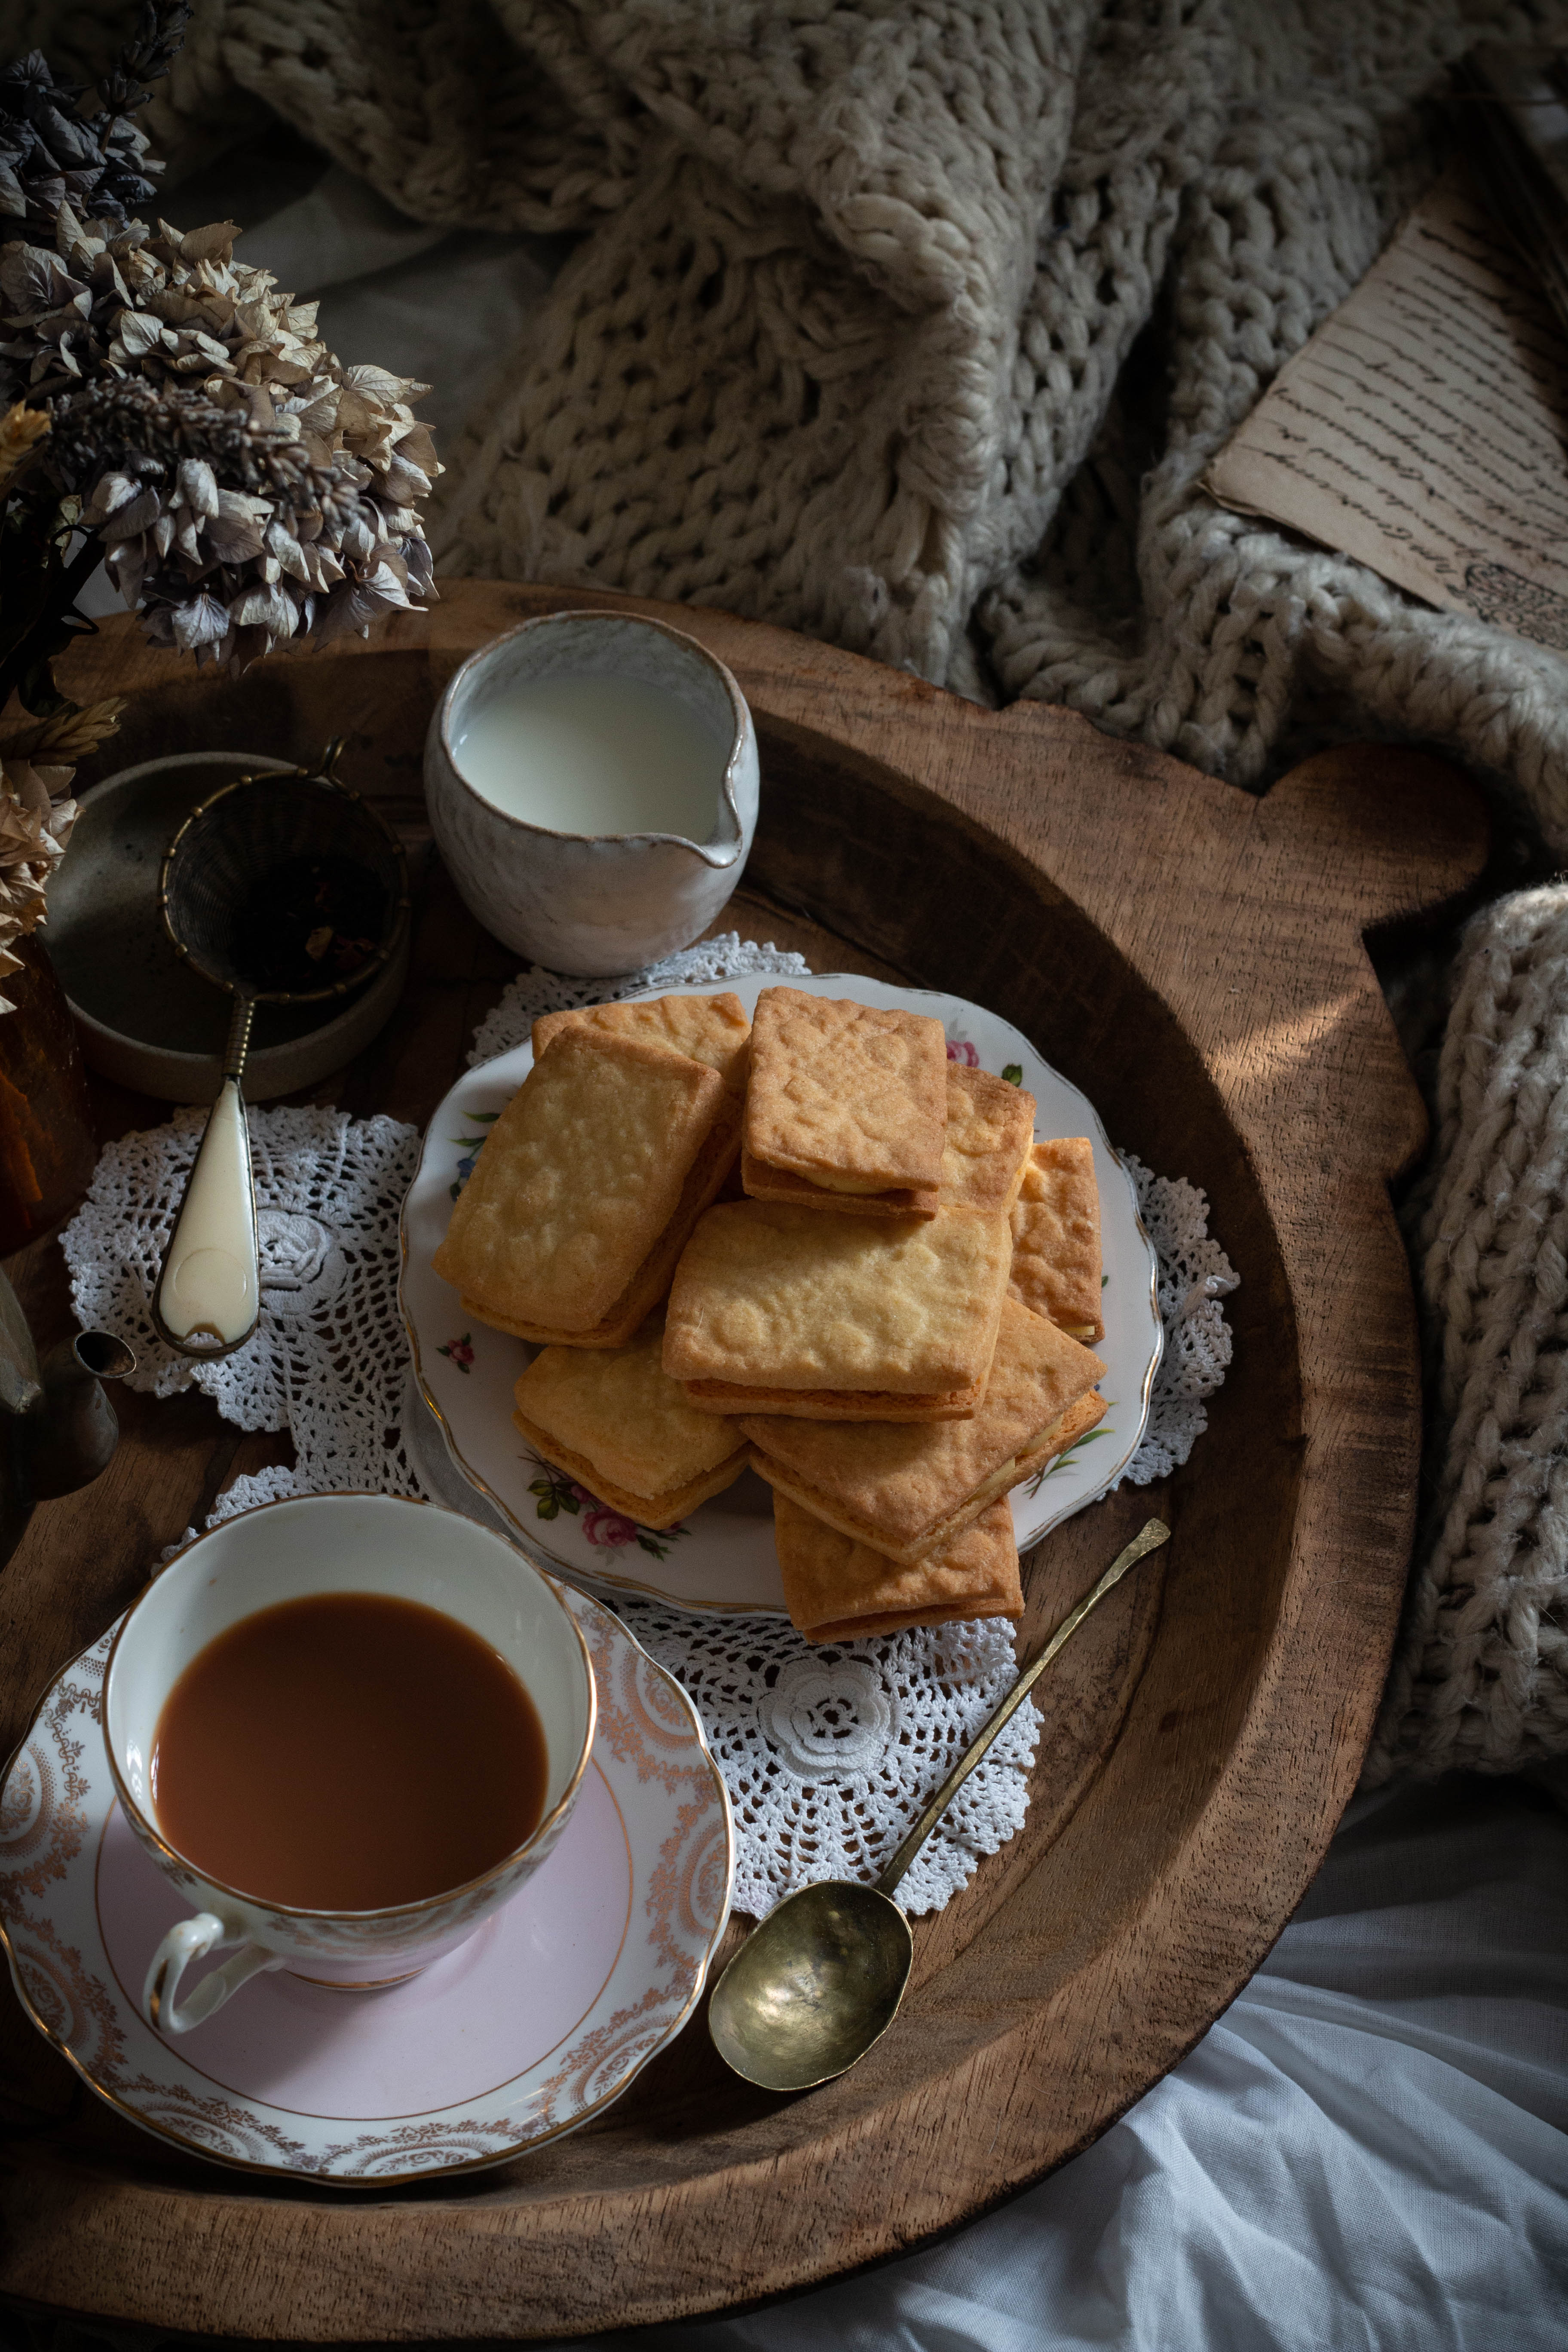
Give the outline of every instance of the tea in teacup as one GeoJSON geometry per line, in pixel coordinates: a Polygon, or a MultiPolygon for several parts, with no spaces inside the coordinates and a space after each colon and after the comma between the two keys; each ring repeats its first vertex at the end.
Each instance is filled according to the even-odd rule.
{"type": "Polygon", "coordinates": [[[105,1677],[103,1717],[110,1766],[128,1823],[154,1864],[192,1907],[162,1937],[143,1980],[142,2013],[156,2032],[180,2034],[201,2023],[254,1976],[279,1967],[342,1988],[374,1989],[406,1978],[470,1937],[552,1853],[588,1768],[597,1706],[587,1644],[563,1593],[505,1539],[460,1515],[393,1496],[343,1493],[290,1497],[237,1515],[190,1544],[137,1598],[117,1631],[105,1677]],[[231,1953],[180,2000],[182,1972],[220,1950],[231,1953]]]}
{"type": "Polygon", "coordinates": [[[549,1769],[544,1738],[533,1702],[506,1661],[474,1632],[440,1611],[414,1601],[362,1591],[318,1593],[278,1604],[236,1622],[197,1653],[172,1687],[157,1722],[150,1780],[158,1825],[171,1844],[214,1880],[294,1910],[368,1911],[419,1901],[475,1880],[527,1842],[542,1813],[549,1769]]]}

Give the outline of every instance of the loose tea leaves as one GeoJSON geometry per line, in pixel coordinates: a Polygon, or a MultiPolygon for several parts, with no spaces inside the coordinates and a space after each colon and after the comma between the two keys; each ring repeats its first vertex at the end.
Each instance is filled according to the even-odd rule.
{"type": "Polygon", "coordinates": [[[388,894],[368,867],[339,853],[316,856],[298,856],[277,865],[252,885],[239,908],[233,943],[234,962],[257,990],[266,993],[310,993],[355,978],[378,953],[385,934],[388,894]]]}

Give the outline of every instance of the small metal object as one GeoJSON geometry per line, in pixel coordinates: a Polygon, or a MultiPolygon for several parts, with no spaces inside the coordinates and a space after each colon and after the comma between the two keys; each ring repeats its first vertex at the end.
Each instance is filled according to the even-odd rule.
{"type": "Polygon", "coordinates": [[[1152,1518],[1064,1620],[1040,1655],[1023,1672],[933,1796],[873,1886],[837,1879],[808,1885],[785,1897],[752,1932],[724,1970],[710,1998],[710,2033],[721,2057],[742,2078],[773,2092],[800,2092],[834,2079],[857,2063],[892,2024],[907,1983],[914,1949],[907,1917],[890,1896],[963,1783],[1078,1626],[1135,1562],[1170,1539],[1168,1527],[1152,1518]]]}
{"type": "Polygon", "coordinates": [[[318,768],[237,779],[193,809],[170,843],[160,871],[159,905],[174,951],[196,972],[236,998],[224,1053],[222,1079],[186,1188],[155,1292],[152,1316],[161,1337],[182,1352],[205,1360],[228,1354],[251,1338],[259,1314],[260,1286],[254,1190],[241,1084],[256,1003],[300,1004],[341,996],[358,988],[395,952],[409,918],[410,898],[404,847],[384,819],[333,773],[346,738],[329,742],[318,768]],[[307,989],[270,987],[258,965],[249,914],[258,895],[294,860],[334,857],[363,870],[382,890],[380,936],[350,971],[307,989]]]}
{"type": "Polygon", "coordinates": [[[135,1369],[135,1354],[126,1343],[110,1333],[85,1332],[49,1349],[40,1365],[22,1307],[4,1274],[0,1272],[0,1567],[18,1543],[37,1502],[78,1490],[98,1475],[113,1454],[119,1435],[117,1417],[100,1382],[125,1377],[135,1369]]]}

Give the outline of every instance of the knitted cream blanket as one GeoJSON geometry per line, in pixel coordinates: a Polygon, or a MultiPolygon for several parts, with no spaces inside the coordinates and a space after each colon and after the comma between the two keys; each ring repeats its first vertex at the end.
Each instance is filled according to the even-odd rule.
{"type": "MultiPolygon", "coordinates": [[[[1568,673],[1560,658],[1470,619],[1420,608],[1363,568],[1215,509],[1199,478],[1277,368],[1352,287],[1441,160],[1446,63],[1475,39],[1568,36],[1568,0],[199,0],[189,43],[149,127],[175,159],[265,102],[412,215],[453,226],[570,230],[582,237],[500,400],[447,457],[433,540],[445,571],[575,582],[720,605],[805,629],[983,698],[1058,700],[1245,783],[1317,729],[1398,731],[1447,746],[1528,802],[1552,845],[1568,848],[1568,673]]],[[[1443,1164],[1466,1172],[1435,1198],[1426,1279],[1457,1458],[1441,1468],[1440,1532],[1415,1589],[1378,1767],[1468,1757],[1498,1767],[1568,1740],[1568,1668],[1539,1632],[1568,1609],[1568,1528],[1549,1482],[1519,1483],[1531,1438],[1498,1440],[1467,1351],[1506,1351],[1527,1288],[1528,1241],[1563,1171],[1542,1144],[1534,1207],[1506,1241],[1495,1216],[1468,1213],[1493,1150],[1535,1151],[1500,1116],[1467,1042],[1445,1081],[1443,1164]],[[1505,1599],[1521,1544],[1535,1560],[1528,1606],[1505,1599]]],[[[44,44],[61,65],[102,55],[130,0],[0,0],[5,47],[44,44]]],[[[1489,1035],[1501,1040],[1518,1007],[1503,990],[1489,1035]]]]}

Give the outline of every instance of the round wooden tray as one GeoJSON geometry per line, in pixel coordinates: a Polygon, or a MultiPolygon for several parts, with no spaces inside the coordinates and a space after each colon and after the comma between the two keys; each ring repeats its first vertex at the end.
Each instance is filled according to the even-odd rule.
{"type": "MultiPolygon", "coordinates": [[[[719,926],[804,947],[816,969],[860,969],[963,993],[1005,1013],[1095,1100],[1116,1143],[1201,1186],[1244,1286],[1229,1304],[1236,1360],[1191,1463],[1166,1488],[1123,1492],[1055,1531],[1028,1563],[1025,1654],[1153,1507],[1173,1525],[1163,1573],[1129,1580],[1068,1651],[1050,1691],[1028,1824],[942,1915],[918,1925],[915,1983],[898,2027],[849,2077],[793,2101],[752,2093],[721,2068],[700,2019],[597,2126],[472,2180],[380,2196],[268,2187],[172,2154],[100,2106],[27,2027],[7,1989],[0,2019],[0,2291],[53,2309],[228,2336],[332,2340],[548,2337],[702,2312],[799,2287],[959,2223],[1088,2143],[1184,2053],[1266,1954],[1321,1857],[1354,1782],[1387,1663],[1411,1543],[1420,1421],[1413,1299],[1385,1188],[1422,1147],[1425,1121],[1363,944],[1365,932],[1449,899],[1479,872],[1485,835],[1477,796],[1440,762],[1385,749],[1310,761],[1259,801],[1048,706],[988,713],[904,676],[770,628],[686,609],[670,615],[729,662],[755,709],[763,756],[763,814],[743,894],[719,926]]],[[[72,689],[134,697],[107,766],[216,742],[298,759],[347,730],[346,774],[417,835],[424,724],[446,676],[478,642],[533,612],[626,600],[456,583],[431,616],[400,616],[368,646],[271,658],[238,684],[198,677],[117,623],[73,656],[72,689]]],[[[95,1487],[41,1509],[0,1585],[0,1752],[7,1752],[47,1675],[102,1627],[229,1475],[281,1454],[277,1442],[239,1441],[201,1400],[129,1400],[121,1454],[95,1487]]],[[[422,1120],[445,1090],[510,961],[471,925],[434,862],[426,869],[410,989],[390,1031],[322,1097],[422,1120]]],[[[37,1328],[64,1318],[58,1250],[38,1244],[16,1271],[37,1328]]],[[[102,1091],[105,1132],[156,1120],[160,1108],[102,1091]]]]}

